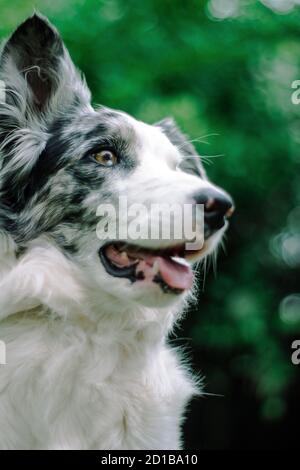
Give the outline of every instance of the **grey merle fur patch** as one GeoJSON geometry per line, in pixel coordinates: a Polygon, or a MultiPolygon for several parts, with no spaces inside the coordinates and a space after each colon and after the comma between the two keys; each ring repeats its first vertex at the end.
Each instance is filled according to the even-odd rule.
{"type": "MultiPolygon", "coordinates": [[[[103,107],[95,110],[91,107],[89,89],[74,65],[56,29],[43,17],[36,14],[29,18],[13,33],[4,46],[0,60],[0,79],[9,84],[6,103],[0,103],[0,229],[8,232],[20,246],[25,247],[27,242],[43,234],[50,236],[65,250],[70,253],[78,251],[76,237],[81,230],[95,228],[97,222],[96,213],[96,204],[114,197],[113,182],[122,179],[139,165],[140,144],[133,125],[122,113],[103,107]],[[111,148],[118,157],[118,167],[109,170],[98,165],[91,156],[102,148],[111,148]],[[68,227],[72,227],[72,238],[64,236],[68,227]]],[[[172,120],[165,120],[157,124],[175,146],[179,147],[184,156],[196,156],[195,150],[172,120]]],[[[203,173],[200,162],[183,160],[187,172],[191,171],[199,175],[203,173]]]]}

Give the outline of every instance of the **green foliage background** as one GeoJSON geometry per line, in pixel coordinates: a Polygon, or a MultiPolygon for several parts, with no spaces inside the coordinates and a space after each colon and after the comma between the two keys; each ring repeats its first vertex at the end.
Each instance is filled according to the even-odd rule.
{"type": "Polygon", "coordinates": [[[215,0],[206,1],[196,0],[60,0],[56,1],[0,0],[0,38],[5,37],[35,8],[48,16],[60,30],[75,62],[85,74],[92,91],[95,102],[122,109],[151,124],[167,115],[174,116],[184,131],[193,139],[200,154],[214,156],[205,160],[209,176],[233,195],[238,209],[229,229],[226,253],[220,251],[216,279],[211,269],[206,275],[205,290],[200,282],[198,306],[194,306],[177,335],[187,337],[183,340],[171,339],[177,345],[188,345],[196,369],[206,373],[206,390],[224,397],[208,396],[195,402],[189,411],[185,434],[187,447],[208,448],[253,447],[290,447],[296,443],[292,430],[299,408],[300,367],[291,364],[291,342],[300,338],[300,153],[300,107],[291,103],[291,83],[300,77],[300,9],[297,0],[283,0],[283,13],[271,7],[281,1],[215,0]]]}

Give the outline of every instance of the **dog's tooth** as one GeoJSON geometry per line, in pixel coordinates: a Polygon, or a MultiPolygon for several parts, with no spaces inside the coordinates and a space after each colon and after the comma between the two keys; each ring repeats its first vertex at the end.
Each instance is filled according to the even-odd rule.
{"type": "Polygon", "coordinates": [[[185,266],[189,267],[190,265],[187,261],[186,259],[179,257],[171,257],[171,259],[175,262],[184,266],[185,266]]]}
{"type": "Polygon", "coordinates": [[[225,215],[226,218],[230,218],[232,215],[234,211],[234,207],[232,207],[229,209],[228,210],[225,215]]]}
{"type": "Polygon", "coordinates": [[[158,274],[159,270],[159,263],[156,259],[153,265],[152,270],[154,275],[158,274]]]}
{"type": "Polygon", "coordinates": [[[124,251],[123,250],[120,254],[120,258],[124,261],[129,262],[129,259],[127,253],[124,251]]]}

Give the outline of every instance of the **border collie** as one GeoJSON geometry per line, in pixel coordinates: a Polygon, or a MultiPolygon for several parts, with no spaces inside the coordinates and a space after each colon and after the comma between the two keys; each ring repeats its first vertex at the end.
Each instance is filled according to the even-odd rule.
{"type": "Polygon", "coordinates": [[[233,211],[233,202],[226,192],[209,182],[196,151],[170,118],[153,125],[145,124],[122,112],[102,107],[92,108],[89,88],[74,65],[56,29],[42,16],[35,14],[22,23],[3,45],[0,60],[0,79],[3,86],[0,108],[0,339],[6,346],[6,365],[0,365],[0,449],[181,449],[181,425],[186,405],[193,395],[201,393],[199,384],[167,341],[168,334],[184,310],[191,295],[193,280],[192,265],[214,251],[227,227],[227,219],[233,211]],[[201,248],[189,252],[185,247],[185,240],[135,240],[130,238],[108,241],[97,214],[97,207],[104,203],[115,205],[121,196],[133,203],[201,204],[204,208],[204,242],[201,248]]]}

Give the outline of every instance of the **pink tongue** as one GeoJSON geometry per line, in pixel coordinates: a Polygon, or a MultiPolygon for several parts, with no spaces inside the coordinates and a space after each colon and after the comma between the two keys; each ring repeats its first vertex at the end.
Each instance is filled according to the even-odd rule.
{"type": "Polygon", "coordinates": [[[177,262],[167,258],[157,257],[157,259],[159,266],[159,271],[161,276],[165,282],[170,287],[175,289],[179,289],[183,290],[191,288],[193,281],[193,273],[190,267],[177,263],[177,262]]]}
{"type": "Polygon", "coordinates": [[[191,288],[193,281],[193,273],[190,267],[178,263],[168,258],[161,257],[157,256],[152,256],[147,254],[138,264],[136,270],[137,273],[143,273],[143,277],[145,280],[152,281],[155,277],[154,267],[154,263],[158,263],[158,273],[167,285],[172,288],[177,289],[183,290],[191,288]]]}
{"type": "MultiPolygon", "coordinates": [[[[191,288],[193,281],[193,273],[190,267],[176,262],[169,258],[152,255],[152,254],[140,251],[138,256],[140,260],[136,265],[136,274],[143,273],[143,279],[147,280],[152,282],[157,272],[159,273],[161,277],[168,286],[174,289],[178,289],[183,290],[191,288]],[[155,262],[158,266],[154,273],[154,266],[155,262]]],[[[121,268],[126,267],[132,264],[135,264],[134,259],[137,255],[135,253],[131,253],[131,260],[126,257],[122,257],[119,251],[111,244],[107,249],[106,253],[107,255],[113,263],[121,268]]],[[[128,252],[128,253],[130,257],[130,252],[128,252]]]]}

